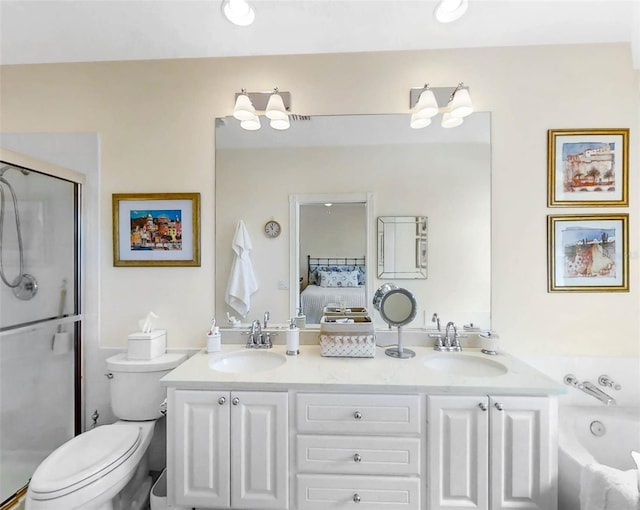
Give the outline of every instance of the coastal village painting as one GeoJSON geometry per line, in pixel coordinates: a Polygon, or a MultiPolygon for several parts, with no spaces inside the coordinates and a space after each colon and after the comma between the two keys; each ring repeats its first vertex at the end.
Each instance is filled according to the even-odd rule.
{"type": "Polygon", "coordinates": [[[172,250],[182,250],[182,211],[178,209],[176,210],[168,210],[164,209],[150,210],[134,210],[130,211],[130,223],[131,227],[130,244],[130,250],[135,251],[172,250]]]}
{"type": "Polygon", "coordinates": [[[564,192],[589,192],[616,191],[615,154],[615,142],[563,142],[562,147],[562,160],[564,165],[563,180],[564,192]]]}

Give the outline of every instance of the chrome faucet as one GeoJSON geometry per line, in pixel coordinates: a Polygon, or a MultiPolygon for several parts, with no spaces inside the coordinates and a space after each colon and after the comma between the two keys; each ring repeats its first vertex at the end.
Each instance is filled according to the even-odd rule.
{"type": "Polygon", "coordinates": [[[437,313],[433,313],[431,320],[432,323],[436,323],[437,329],[439,333],[441,330],[440,320],[437,313]]]}
{"type": "Polygon", "coordinates": [[[269,311],[265,311],[264,313],[263,320],[263,328],[265,328],[265,330],[268,326],[268,322],[270,319],[270,313],[269,311]]]}
{"type": "MultiPolygon", "coordinates": [[[[439,329],[439,333],[435,334],[429,334],[429,338],[435,338],[436,341],[434,346],[434,350],[442,352],[458,352],[462,351],[460,340],[460,336],[457,331],[457,327],[453,321],[451,321],[446,324],[444,335],[439,329]]],[[[439,318],[438,323],[439,325],[439,318]]]]}
{"type": "Polygon", "coordinates": [[[271,334],[268,332],[263,332],[261,326],[260,321],[256,319],[252,322],[249,331],[245,334],[248,334],[248,340],[246,346],[248,348],[272,348],[271,334]]]}
{"type": "Polygon", "coordinates": [[[459,337],[456,326],[454,322],[451,321],[446,324],[445,330],[445,334],[444,338],[445,346],[446,350],[450,351],[459,352],[462,350],[460,343],[459,337]],[[453,337],[450,336],[450,331],[453,330],[453,337]]]}
{"type": "Polygon", "coordinates": [[[571,374],[567,374],[564,378],[565,384],[576,387],[576,388],[597,399],[607,406],[612,405],[616,405],[615,399],[601,390],[591,382],[587,381],[580,383],[576,377],[571,374]]]}

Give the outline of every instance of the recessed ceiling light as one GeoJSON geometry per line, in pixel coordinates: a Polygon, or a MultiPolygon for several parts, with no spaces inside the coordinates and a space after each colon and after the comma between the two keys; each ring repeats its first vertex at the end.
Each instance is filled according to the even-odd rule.
{"type": "Polygon", "coordinates": [[[252,24],[255,19],[255,14],[254,10],[246,0],[224,0],[222,4],[222,11],[226,18],[232,23],[239,26],[247,26],[252,24]]]}
{"type": "Polygon", "coordinates": [[[330,207],[334,204],[330,203],[325,203],[324,205],[327,207],[330,207]]]}
{"type": "Polygon", "coordinates": [[[434,15],[437,20],[442,23],[447,23],[455,21],[464,15],[468,7],[468,0],[440,0],[434,11],[434,15]]]}

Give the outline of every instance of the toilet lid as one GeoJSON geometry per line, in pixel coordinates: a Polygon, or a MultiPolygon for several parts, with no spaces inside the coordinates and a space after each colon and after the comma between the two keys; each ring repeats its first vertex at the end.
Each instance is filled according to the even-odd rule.
{"type": "MultiPolygon", "coordinates": [[[[47,493],[69,492],[68,488],[75,490],[101,476],[121,463],[135,451],[140,441],[141,431],[137,425],[123,425],[119,424],[98,427],[75,437],[58,448],[41,463],[34,474],[29,485],[30,490],[43,496],[47,493]]],[[[55,494],[49,494],[52,498],[55,494]]]]}

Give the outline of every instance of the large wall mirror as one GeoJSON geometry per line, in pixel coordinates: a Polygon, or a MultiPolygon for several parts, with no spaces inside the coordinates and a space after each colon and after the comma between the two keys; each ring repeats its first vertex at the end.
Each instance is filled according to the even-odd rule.
{"type": "MultiPolygon", "coordinates": [[[[231,243],[238,219],[245,221],[253,246],[251,257],[259,288],[251,300],[251,309],[244,322],[262,317],[269,310],[273,322],[282,323],[295,313],[301,290],[309,286],[309,257],[349,259],[334,265],[355,266],[364,290],[364,301],[380,327],[385,323],[373,313],[371,289],[395,278],[377,271],[377,217],[428,217],[428,238],[424,255],[427,262],[426,278],[406,280],[401,284],[416,296],[419,311],[411,327],[432,327],[431,318],[435,312],[444,321],[453,320],[460,324],[472,322],[490,328],[491,210],[491,172],[490,113],[472,114],[461,127],[443,130],[436,122],[424,129],[412,130],[407,114],[320,116],[293,120],[288,131],[275,131],[266,124],[258,131],[243,131],[232,117],[216,120],[216,252],[216,317],[222,322],[227,312],[238,315],[226,305],[224,297],[232,261],[231,243]],[[282,234],[274,239],[264,235],[264,224],[272,218],[282,224],[282,234]],[[309,202],[299,201],[299,208],[291,207],[292,197],[317,197],[309,202]],[[362,200],[339,200],[352,196],[366,197],[362,200]],[[371,196],[369,211],[364,205],[371,196]]],[[[354,281],[354,273],[345,276],[344,282],[354,281]]]]}

